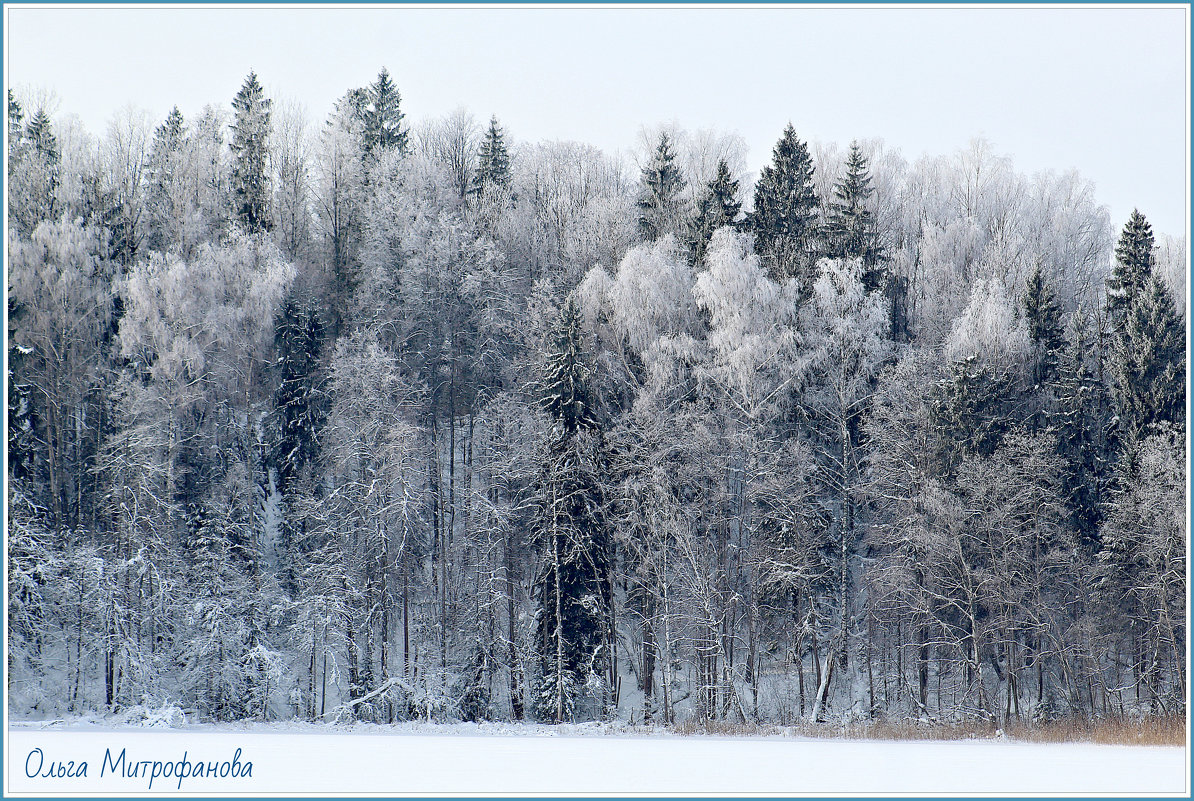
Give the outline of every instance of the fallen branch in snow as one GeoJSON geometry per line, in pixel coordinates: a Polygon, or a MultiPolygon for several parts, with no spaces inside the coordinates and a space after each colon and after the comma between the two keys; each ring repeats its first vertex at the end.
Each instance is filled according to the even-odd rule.
{"type": "Polygon", "coordinates": [[[390,678],[379,687],[367,694],[357,699],[350,700],[349,702],[341,704],[320,716],[321,718],[325,718],[329,715],[335,716],[342,712],[347,711],[361,704],[371,700],[387,692],[394,687],[400,686],[409,691],[410,687],[406,684],[404,680],[397,678],[390,678]]]}

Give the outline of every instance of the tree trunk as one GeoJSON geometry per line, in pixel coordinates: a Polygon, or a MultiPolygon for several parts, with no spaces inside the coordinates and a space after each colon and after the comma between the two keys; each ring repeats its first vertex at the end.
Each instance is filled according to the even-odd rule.
{"type": "Polygon", "coordinates": [[[552,528],[553,568],[555,587],[555,633],[556,655],[555,669],[556,677],[556,708],[555,723],[564,722],[564,659],[562,613],[562,599],[560,549],[558,526],[558,511],[555,494],[556,488],[553,481],[552,494],[552,528]]]}
{"type": "Polygon", "coordinates": [[[822,712],[825,706],[829,688],[835,664],[839,659],[835,648],[832,644],[826,651],[825,664],[821,672],[821,679],[810,717],[810,722],[816,723],[821,721],[822,712]]]}
{"type": "Polygon", "coordinates": [[[509,671],[509,686],[512,717],[517,721],[522,720],[524,715],[524,705],[520,685],[520,673],[516,646],[515,609],[515,589],[513,543],[513,531],[507,526],[505,537],[505,549],[504,560],[507,609],[507,628],[509,671]]]}
{"type": "Polygon", "coordinates": [[[411,657],[410,650],[409,623],[409,566],[404,560],[403,571],[403,677],[408,679],[410,671],[410,661],[411,657]]]}

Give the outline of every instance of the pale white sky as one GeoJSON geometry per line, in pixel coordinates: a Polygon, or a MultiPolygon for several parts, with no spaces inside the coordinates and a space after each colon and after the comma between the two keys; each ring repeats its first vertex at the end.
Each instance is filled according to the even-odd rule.
{"type": "Polygon", "coordinates": [[[97,136],[117,109],[131,102],[161,119],[175,103],[190,117],[206,103],[229,104],[250,67],[256,70],[271,97],[301,100],[313,121],[322,120],[345,90],[371,82],[383,64],[394,75],[409,119],[439,116],[463,104],[482,122],[494,112],[518,140],[573,139],[614,151],[633,147],[640,125],[674,121],[691,130],[710,126],[742,134],[749,146],[749,168],[756,171],[769,160],[772,147],[789,119],[802,139],[847,143],[853,138],[880,137],[908,157],[955,152],[975,136],[985,136],[1022,171],[1077,169],[1094,182],[1117,227],[1138,206],[1160,231],[1182,235],[1187,224],[1187,7],[835,8],[574,8],[259,7],[83,8],[7,6],[5,78],[9,85],[51,87],[61,100],[60,113],[76,113],[97,136]]]}

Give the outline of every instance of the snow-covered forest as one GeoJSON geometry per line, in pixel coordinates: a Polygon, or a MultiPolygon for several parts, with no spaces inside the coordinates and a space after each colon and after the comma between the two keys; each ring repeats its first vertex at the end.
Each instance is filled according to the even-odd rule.
{"type": "Polygon", "coordinates": [[[1186,242],[1152,231],[1143,213],[1115,222],[1076,172],[1024,174],[983,140],[955,153],[908,160],[879,141],[811,142],[788,126],[759,173],[750,172],[742,138],[728,131],[645,128],[634,156],[613,156],[579,142],[522,141],[462,110],[439,120],[410,117],[385,69],[316,121],[298,104],[271,100],[254,73],[228,101],[155,119],[127,108],[99,135],[30,97],[8,96],[8,711],[22,719],[177,705],[199,719],[626,721],[661,724],[700,720],[780,723],[873,719],[1000,722],[1185,713],[1186,242]]]}

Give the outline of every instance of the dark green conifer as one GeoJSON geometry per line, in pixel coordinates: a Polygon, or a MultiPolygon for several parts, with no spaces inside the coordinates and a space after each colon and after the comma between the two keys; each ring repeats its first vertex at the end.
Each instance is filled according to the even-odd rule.
{"type": "Polygon", "coordinates": [[[1062,313],[1054,291],[1045,278],[1040,263],[1029,277],[1022,302],[1030,337],[1036,351],[1034,361],[1034,384],[1041,385],[1055,377],[1059,354],[1064,344],[1063,328],[1061,322],[1062,313]]]}
{"type": "Polygon", "coordinates": [[[275,328],[275,347],[277,354],[278,383],[274,398],[274,411],[276,436],[270,460],[277,472],[279,492],[286,492],[290,484],[318,454],[318,439],[326,412],[326,399],[323,392],[320,359],[324,334],[324,327],[312,302],[289,299],[285,303],[275,328]]]}
{"type": "Polygon", "coordinates": [[[401,109],[401,96],[387,69],[383,67],[375,81],[357,98],[360,104],[359,114],[364,124],[364,150],[366,154],[393,149],[404,155],[409,149],[409,133],[403,125],[404,115],[401,109]]]}
{"type": "Polygon", "coordinates": [[[477,169],[470,192],[474,194],[483,194],[488,186],[508,186],[510,179],[509,153],[504,140],[504,133],[495,116],[491,118],[489,127],[479,148],[477,169]]]}
{"type": "Polygon", "coordinates": [[[18,142],[21,136],[22,124],[24,115],[20,104],[16,99],[11,89],[8,89],[8,122],[9,144],[10,151],[18,142]]]}
{"type": "Polygon", "coordinates": [[[32,146],[35,152],[45,158],[50,162],[56,164],[59,159],[59,152],[56,138],[51,121],[44,110],[39,110],[30,121],[26,127],[25,138],[32,146]]]}
{"type": "Polygon", "coordinates": [[[272,226],[269,210],[270,198],[268,166],[271,106],[273,102],[266,97],[255,73],[251,71],[233,102],[235,117],[232,126],[232,185],[234,209],[237,218],[244,229],[250,234],[269,230],[272,226]]]}
{"type": "Polygon", "coordinates": [[[828,205],[828,217],[823,230],[824,254],[832,258],[860,258],[864,264],[864,283],[871,292],[882,284],[884,271],[879,266],[887,258],[876,233],[874,215],[867,205],[874,192],[868,162],[859,145],[853,141],[847,161],[845,176],[834,185],[833,196],[828,205]]]}
{"type": "Polygon", "coordinates": [[[542,495],[536,529],[544,553],[535,587],[537,606],[536,648],[540,663],[540,676],[533,701],[541,719],[555,723],[571,719],[586,693],[603,682],[611,654],[610,614],[612,595],[609,533],[603,519],[600,474],[602,467],[600,427],[582,351],[580,313],[574,297],[570,296],[557,325],[545,371],[542,405],[554,421],[549,452],[542,479],[542,495]]]}
{"type": "Polygon", "coordinates": [[[742,204],[738,198],[739,182],[731,177],[727,163],[723,158],[718,162],[716,176],[707,184],[705,192],[698,202],[697,213],[692,223],[689,244],[690,255],[693,264],[701,264],[714,231],[723,227],[736,225],[742,204]]]}
{"type": "Polygon", "coordinates": [[[1110,358],[1110,370],[1125,444],[1139,441],[1157,425],[1164,422],[1185,426],[1185,372],[1186,368],[1184,327],[1169,292],[1156,274],[1147,277],[1143,290],[1134,297],[1120,325],[1110,358]]]}
{"type": "Polygon", "coordinates": [[[1114,415],[1114,403],[1106,383],[1098,378],[1098,350],[1094,343],[1087,316],[1079,309],[1071,316],[1066,343],[1061,350],[1056,378],[1050,387],[1056,399],[1050,425],[1056,433],[1058,450],[1063,460],[1063,487],[1072,528],[1082,544],[1091,551],[1097,546],[1104,513],[1106,494],[1113,472],[1113,427],[1110,422],[1114,415]]]}
{"type": "Polygon", "coordinates": [[[681,218],[682,192],[686,184],[675,161],[675,155],[668,135],[664,132],[649,162],[642,170],[639,198],[637,204],[639,215],[639,233],[648,241],[654,242],[669,233],[677,234],[681,218]]]}
{"type": "Polygon", "coordinates": [[[796,277],[804,289],[811,283],[816,251],[818,202],[813,183],[814,167],[806,144],[799,139],[790,123],[774,148],[772,164],[764,167],[754,191],[754,211],[750,218],[750,228],[755,234],[755,249],[775,279],[796,277]]]}
{"type": "Polygon", "coordinates": [[[1140,212],[1134,209],[1122,231],[1115,253],[1116,258],[1113,272],[1107,281],[1107,308],[1113,326],[1119,325],[1136,295],[1142,290],[1153,268],[1154,260],[1154,238],[1151,226],[1140,212]]]}

